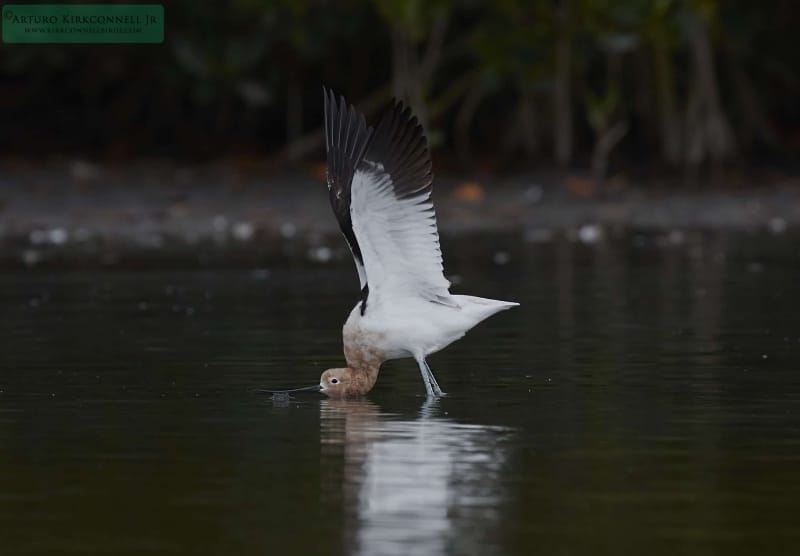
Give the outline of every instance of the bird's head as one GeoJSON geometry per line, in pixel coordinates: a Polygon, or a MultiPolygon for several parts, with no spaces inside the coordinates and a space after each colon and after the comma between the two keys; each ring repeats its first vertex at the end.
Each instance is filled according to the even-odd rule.
{"type": "Polygon", "coordinates": [[[356,372],[352,367],[328,369],[322,373],[319,383],[312,386],[282,390],[261,390],[264,392],[283,397],[294,393],[308,391],[321,392],[332,398],[353,398],[365,395],[371,390],[377,379],[378,367],[371,368],[366,371],[356,372]]]}
{"type": "Polygon", "coordinates": [[[320,379],[320,383],[321,391],[332,398],[343,398],[360,396],[365,394],[370,388],[364,388],[363,380],[357,380],[352,369],[348,367],[346,368],[335,368],[329,369],[323,372],[320,379]]]}

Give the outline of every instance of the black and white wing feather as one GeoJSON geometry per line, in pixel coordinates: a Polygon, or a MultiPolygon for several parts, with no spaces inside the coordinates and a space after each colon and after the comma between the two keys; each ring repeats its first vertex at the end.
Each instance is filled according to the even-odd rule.
{"type": "Polygon", "coordinates": [[[350,210],[354,233],[360,246],[371,291],[381,295],[416,295],[433,302],[456,305],[449,292],[449,283],[443,275],[442,257],[434,209],[431,198],[432,184],[431,161],[427,143],[421,126],[408,108],[395,100],[382,117],[372,135],[368,147],[353,176],[350,210]]]}
{"type": "Polygon", "coordinates": [[[366,295],[398,299],[407,296],[421,297],[432,302],[456,306],[456,302],[449,292],[449,283],[444,277],[437,225],[431,197],[432,175],[428,145],[421,126],[408,108],[396,100],[383,115],[375,129],[367,127],[364,117],[347,105],[342,97],[338,103],[332,92],[325,90],[325,127],[328,169],[328,185],[331,205],[354,257],[362,288],[362,315],[366,305],[366,295]]]}
{"type": "Polygon", "coordinates": [[[360,163],[368,145],[373,129],[367,126],[363,115],[357,114],[352,106],[348,108],[342,96],[338,104],[333,92],[323,89],[324,96],[325,124],[325,134],[327,157],[327,182],[330,200],[335,215],[353,255],[359,276],[360,286],[364,291],[367,281],[362,253],[358,242],[354,234],[351,216],[351,186],[356,169],[360,163]]]}

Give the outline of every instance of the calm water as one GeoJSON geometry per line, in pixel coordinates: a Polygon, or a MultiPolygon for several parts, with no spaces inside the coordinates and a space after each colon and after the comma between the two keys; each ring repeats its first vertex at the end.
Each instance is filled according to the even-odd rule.
{"type": "Polygon", "coordinates": [[[340,326],[357,293],[350,261],[321,266],[260,271],[0,273],[0,553],[5,554],[612,554],[796,554],[800,543],[800,339],[798,243],[788,239],[704,237],[685,242],[638,236],[589,246],[562,241],[531,245],[501,238],[445,244],[447,269],[461,279],[454,291],[521,301],[522,307],[496,316],[429,361],[448,398],[429,404],[414,362],[389,362],[369,399],[339,402],[308,395],[281,404],[252,391],[258,387],[313,384],[323,369],[342,363],[340,326]]]}

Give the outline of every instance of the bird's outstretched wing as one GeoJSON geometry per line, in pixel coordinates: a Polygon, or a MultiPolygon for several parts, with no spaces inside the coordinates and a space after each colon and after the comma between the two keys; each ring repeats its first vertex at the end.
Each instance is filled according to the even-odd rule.
{"type": "Polygon", "coordinates": [[[357,167],[352,181],[350,210],[354,234],[360,246],[370,290],[379,295],[407,295],[418,296],[433,302],[457,305],[449,293],[449,283],[443,275],[442,257],[434,209],[431,198],[432,184],[431,161],[427,142],[421,126],[408,108],[398,101],[393,101],[392,105],[386,110],[371,136],[366,152],[357,167]]]}
{"type": "Polygon", "coordinates": [[[449,283],[444,277],[437,225],[431,197],[432,173],[428,145],[421,126],[408,108],[395,100],[385,112],[374,130],[366,125],[364,117],[347,105],[342,97],[338,103],[332,92],[325,90],[325,123],[328,169],[328,186],[332,207],[355,259],[362,288],[362,315],[367,307],[367,296],[403,297],[412,296],[447,305],[458,305],[449,292],[449,283]]]}
{"type": "Polygon", "coordinates": [[[357,269],[361,288],[365,296],[367,281],[362,252],[353,230],[351,215],[351,186],[356,169],[360,163],[368,145],[373,129],[367,126],[364,116],[356,113],[352,106],[348,108],[342,96],[338,104],[333,92],[324,88],[325,136],[327,155],[327,182],[331,204],[341,230],[352,252],[357,269]]]}

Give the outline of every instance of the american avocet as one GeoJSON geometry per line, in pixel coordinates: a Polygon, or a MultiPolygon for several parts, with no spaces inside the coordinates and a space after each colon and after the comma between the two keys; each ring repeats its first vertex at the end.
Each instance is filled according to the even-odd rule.
{"type": "Polygon", "coordinates": [[[301,390],[318,390],[332,397],[363,396],[375,386],[381,364],[386,360],[413,357],[418,364],[428,396],[439,396],[443,393],[426,361],[427,356],[446,347],[489,316],[519,304],[510,302],[449,293],[450,283],[444,276],[437,226],[431,196],[432,174],[428,145],[421,126],[408,108],[395,99],[374,128],[366,126],[365,117],[323,88],[327,158],[327,183],[331,205],[355,261],[361,288],[360,298],[343,326],[343,344],[347,367],[329,369],[322,373],[319,384],[301,390]]]}

